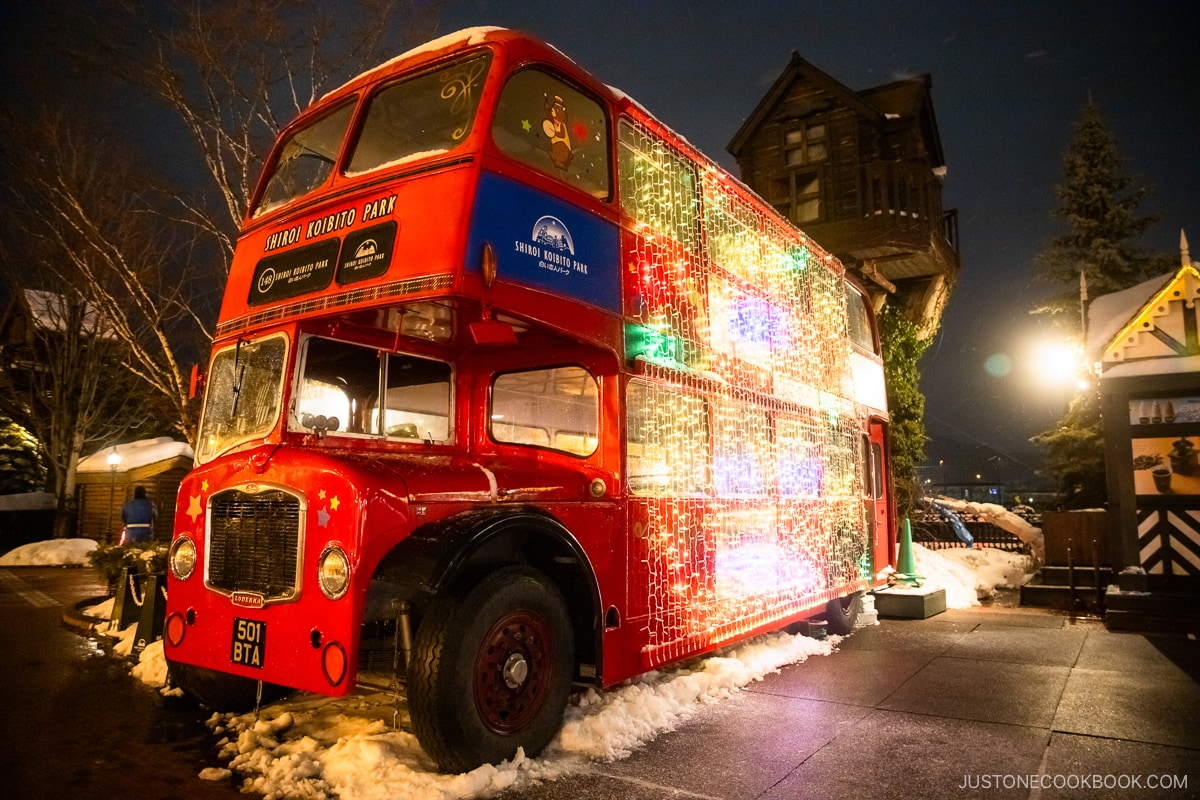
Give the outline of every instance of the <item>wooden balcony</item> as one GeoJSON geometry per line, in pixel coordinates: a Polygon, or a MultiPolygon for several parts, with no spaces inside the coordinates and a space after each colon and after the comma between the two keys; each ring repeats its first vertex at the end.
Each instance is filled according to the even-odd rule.
{"type": "Polygon", "coordinates": [[[890,162],[874,162],[858,168],[857,191],[843,191],[827,205],[828,214],[825,222],[804,224],[805,231],[824,247],[850,264],[870,262],[872,271],[891,282],[942,275],[952,282],[959,268],[957,211],[941,209],[941,186],[935,175],[925,165],[890,162]]]}

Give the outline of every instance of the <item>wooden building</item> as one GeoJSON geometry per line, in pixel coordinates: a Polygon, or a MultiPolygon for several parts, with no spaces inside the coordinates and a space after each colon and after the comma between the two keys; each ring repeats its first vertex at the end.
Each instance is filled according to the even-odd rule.
{"type": "Polygon", "coordinates": [[[1126,290],[1096,298],[1088,309],[1088,353],[1099,365],[1109,504],[1109,553],[1120,591],[1110,591],[1106,599],[1109,627],[1186,629],[1200,632],[1200,290],[1200,265],[1192,263],[1183,239],[1181,268],[1175,273],[1155,278],[1126,290]]]}
{"type": "Polygon", "coordinates": [[[738,162],[743,181],[847,266],[865,285],[879,309],[885,302],[898,303],[927,337],[936,332],[944,305],[959,268],[956,212],[941,207],[945,164],[931,97],[931,79],[926,75],[854,92],[794,53],[790,62],[727,147],[738,162]]]}
{"type": "Polygon", "coordinates": [[[171,537],[179,484],[193,465],[193,450],[187,443],[174,441],[167,436],[109,446],[81,460],[77,472],[78,511],[77,532],[78,537],[95,539],[103,544],[117,543],[122,527],[120,515],[121,507],[132,497],[136,486],[145,486],[148,497],[157,505],[158,513],[154,531],[156,541],[166,543],[171,537]],[[114,465],[110,459],[114,454],[119,457],[114,465]]]}

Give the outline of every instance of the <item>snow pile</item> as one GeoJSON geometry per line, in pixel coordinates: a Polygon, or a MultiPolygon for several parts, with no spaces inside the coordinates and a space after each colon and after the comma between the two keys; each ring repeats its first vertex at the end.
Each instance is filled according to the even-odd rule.
{"type": "Polygon", "coordinates": [[[651,672],[618,689],[602,693],[590,689],[568,708],[563,727],[547,752],[580,755],[596,760],[613,760],[627,756],[639,746],[662,732],[674,729],[704,705],[729,696],[737,690],[788,664],[802,662],[812,655],[828,655],[841,639],[835,636],[819,641],[799,635],[776,633],[758,638],[735,648],[727,655],[715,655],[705,659],[693,669],[679,668],[666,672],[651,672]]]}
{"type": "Polygon", "coordinates": [[[1030,579],[1036,566],[1033,557],[986,547],[964,548],[949,548],[935,551],[913,542],[913,554],[917,574],[926,578],[926,585],[945,589],[948,608],[967,608],[979,604],[979,600],[993,597],[996,587],[1017,588],[1030,579]]]}
{"type": "Polygon", "coordinates": [[[56,539],[30,543],[16,548],[0,557],[0,566],[8,567],[19,566],[82,566],[88,564],[88,554],[97,548],[98,544],[95,540],[77,538],[73,539],[56,539]]]}
{"type": "Polygon", "coordinates": [[[997,504],[970,502],[942,497],[938,497],[936,502],[956,512],[970,514],[1001,529],[1013,534],[1028,546],[1039,563],[1043,563],[1045,556],[1045,544],[1042,530],[1032,525],[1025,519],[997,504]]]}
{"type": "Polygon", "coordinates": [[[132,668],[132,675],[143,683],[156,688],[162,688],[166,686],[168,665],[165,657],[163,640],[159,639],[146,645],[139,655],[139,663],[132,668]]]}
{"type": "Polygon", "coordinates": [[[99,603],[82,608],[81,610],[85,615],[106,621],[95,625],[96,632],[106,632],[111,624],[107,621],[111,619],[115,607],[116,597],[110,597],[99,603]]]}
{"type": "Polygon", "coordinates": [[[389,729],[393,699],[385,693],[339,699],[307,697],[270,707],[256,720],[253,715],[214,715],[209,724],[223,738],[219,744],[232,770],[245,776],[244,789],[263,793],[267,799],[336,797],[351,800],[400,797],[435,800],[486,797],[512,787],[555,778],[585,767],[588,761],[619,759],[694,715],[706,705],[724,699],[787,664],[803,661],[812,655],[828,655],[841,640],[837,636],[818,641],[797,635],[777,633],[760,637],[689,665],[648,673],[623,686],[603,693],[592,690],[573,696],[559,733],[541,757],[529,760],[521,751],[510,761],[480,767],[459,775],[441,775],[411,733],[389,729]]]}

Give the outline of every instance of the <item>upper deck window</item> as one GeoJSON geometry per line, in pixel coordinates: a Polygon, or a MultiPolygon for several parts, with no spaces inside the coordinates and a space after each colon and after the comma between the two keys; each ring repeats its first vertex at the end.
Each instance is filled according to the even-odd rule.
{"type": "Polygon", "coordinates": [[[601,105],[553,76],[536,69],[526,69],[511,75],[501,94],[492,126],[492,137],[501,152],[542,172],[553,176],[601,199],[610,197],[610,174],[607,118],[601,105]]]}
{"type": "Polygon", "coordinates": [[[877,353],[870,316],[866,306],[867,299],[850,285],[846,284],[846,298],[848,333],[852,343],[868,352],[877,353]]]}
{"type": "Polygon", "coordinates": [[[491,61],[490,50],[465,60],[388,86],[370,99],[366,118],[350,159],[346,174],[355,175],[417,159],[449,152],[463,143],[470,134],[480,101],[481,90],[491,61]]]}
{"type": "Polygon", "coordinates": [[[260,215],[308,193],[321,186],[332,172],[354,107],[354,103],[347,103],[289,136],[282,146],[254,215],[260,215]]]}
{"type": "Polygon", "coordinates": [[[690,250],[697,251],[699,239],[699,208],[698,187],[695,170],[686,158],[672,149],[660,138],[625,120],[621,120],[618,127],[619,144],[618,167],[622,208],[639,223],[667,236],[690,250]]]}

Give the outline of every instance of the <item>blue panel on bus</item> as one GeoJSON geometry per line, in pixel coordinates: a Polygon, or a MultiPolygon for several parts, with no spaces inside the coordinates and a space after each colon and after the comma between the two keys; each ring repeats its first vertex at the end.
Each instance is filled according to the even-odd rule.
{"type": "Polygon", "coordinates": [[[469,242],[469,258],[475,258],[484,242],[490,242],[497,252],[497,277],[571,298],[617,313],[621,313],[621,293],[619,263],[619,235],[617,226],[566,202],[512,180],[490,173],[481,175],[469,242]]]}

